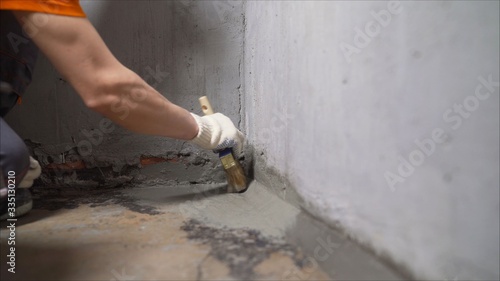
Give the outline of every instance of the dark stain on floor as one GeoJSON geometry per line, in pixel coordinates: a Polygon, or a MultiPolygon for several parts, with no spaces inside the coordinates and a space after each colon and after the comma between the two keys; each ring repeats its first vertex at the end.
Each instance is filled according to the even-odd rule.
{"type": "Polygon", "coordinates": [[[135,198],[126,195],[116,189],[110,190],[82,189],[73,189],[67,188],[63,189],[47,188],[33,188],[31,189],[33,196],[33,209],[43,209],[52,211],[62,209],[72,209],[77,208],[81,205],[88,205],[91,207],[105,206],[114,204],[122,206],[132,211],[143,214],[156,215],[164,213],[152,206],[144,205],[139,204],[135,198]]]}
{"type": "Polygon", "coordinates": [[[243,280],[252,280],[259,277],[254,271],[254,267],[266,259],[273,253],[278,252],[291,258],[299,268],[303,268],[303,264],[304,256],[297,247],[280,240],[266,237],[262,235],[259,231],[247,229],[216,228],[207,226],[196,220],[192,219],[184,223],[184,225],[180,228],[188,233],[188,238],[192,240],[198,241],[211,247],[209,254],[229,267],[231,276],[243,280]]]}

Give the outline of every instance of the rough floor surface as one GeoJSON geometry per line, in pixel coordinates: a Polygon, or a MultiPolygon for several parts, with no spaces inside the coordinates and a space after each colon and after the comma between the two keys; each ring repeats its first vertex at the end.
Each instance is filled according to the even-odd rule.
{"type": "Polygon", "coordinates": [[[294,280],[296,276],[307,276],[309,280],[326,280],[330,279],[321,269],[309,267],[300,248],[287,242],[284,238],[285,230],[300,211],[278,199],[258,186],[253,186],[246,194],[227,194],[223,185],[192,185],[188,186],[138,186],[126,189],[98,190],[68,189],[64,190],[33,188],[35,200],[34,209],[27,215],[18,219],[15,231],[15,274],[7,271],[8,238],[10,234],[7,221],[2,222],[1,241],[1,280],[232,280],[294,280]]]}

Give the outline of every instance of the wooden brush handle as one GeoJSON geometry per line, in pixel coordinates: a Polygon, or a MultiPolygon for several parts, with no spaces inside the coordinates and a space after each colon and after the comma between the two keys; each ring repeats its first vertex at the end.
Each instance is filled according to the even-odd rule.
{"type": "Polygon", "coordinates": [[[207,96],[203,96],[199,98],[199,100],[202,110],[205,115],[209,115],[214,114],[213,108],[212,107],[209,101],[207,96]]]}
{"type": "MultiPolygon", "coordinates": [[[[247,188],[247,180],[243,169],[239,161],[235,159],[233,155],[232,148],[228,147],[218,152],[218,153],[226,174],[228,184],[227,191],[230,193],[239,193],[244,192],[247,188]]],[[[202,110],[205,115],[209,115],[214,114],[213,109],[207,97],[208,96],[201,96],[199,100],[202,110]]]]}

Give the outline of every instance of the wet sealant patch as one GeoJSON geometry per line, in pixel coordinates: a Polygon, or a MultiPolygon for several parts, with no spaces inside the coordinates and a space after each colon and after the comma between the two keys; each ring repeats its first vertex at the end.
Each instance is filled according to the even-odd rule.
{"type": "Polygon", "coordinates": [[[88,205],[91,207],[95,207],[113,205],[120,205],[132,211],[144,214],[154,215],[163,214],[157,208],[143,204],[139,204],[137,199],[126,195],[116,189],[110,190],[82,189],[69,189],[33,188],[32,191],[33,195],[34,209],[43,209],[51,211],[61,209],[72,209],[77,208],[81,205],[88,205]]]}
{"type": "Polygon", "coordinates": [[[192,240],[198,241],[211,247],[209,255],[213,257],[228,266],[232,277],[243,280],[251,280],[259,277],[254,268],[269,257],[274,253],[279,253],[284,255],[290,257],[298,268],[303,268],[303,264],[304,256],[297,247],[278,239],[266,237],[258,231],[249,229],[240,229],[218,228],[207,226],[197,220],[192,219],[184,223],[184,225],[180,228],[188,233],[188,238],[192,240]]]}

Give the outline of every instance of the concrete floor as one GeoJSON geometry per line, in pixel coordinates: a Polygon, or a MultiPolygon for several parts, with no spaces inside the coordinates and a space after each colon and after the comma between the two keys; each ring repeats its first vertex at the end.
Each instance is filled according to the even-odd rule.
{"type": "Polygon", "coordinates": [[[268,280],[325,280],[347,278],[369,279],[373,278],[400,279],[397,275],[366,253],[351,246],[346,248],[350,253],[357,252],[351,266],[343,266],[343,259],[337,259],[344,270],[326,273],[313,256],[307,256],[300,246],[299,239],[290,239],[290,230],[299,227],[297,218],[303,215],[300,210],[282,201],[267,191],[259,184],[253,183],[245,194],[227,194],[223,185],[163,186],[137,186],[133,188],[108,190],[59,190],[34,188],[35,205],[33,210],[27,215],[18,219],[16,226],[16,274],[6,272],[7,223],[2,221],[1,243],[2,247],[1,264],[1,280],[268,280]],[[359,267],[363,262],[370,265],[359,267]]]}

